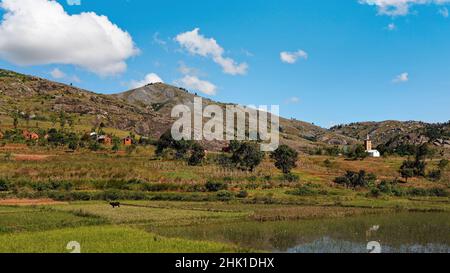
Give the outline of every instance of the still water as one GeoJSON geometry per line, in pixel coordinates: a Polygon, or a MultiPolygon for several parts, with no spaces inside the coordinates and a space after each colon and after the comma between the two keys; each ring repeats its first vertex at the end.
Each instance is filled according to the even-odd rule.
{"type": "Polygon", "coordinates": [[[450,213],[395,213],[391,214],[359,216],[335,219],[308,220],[270,222],[262,222],[242,221],[224,224],[201,225],[189,227],[166,228],[159,230],[153,230],[165,236],[180,237],[198,240],[218,241],[235,244],[242,247],[272,252],[305,253],[358,253],[379,252],[386,253],[390,252],[401,253],[450,253],[450,213]]]}

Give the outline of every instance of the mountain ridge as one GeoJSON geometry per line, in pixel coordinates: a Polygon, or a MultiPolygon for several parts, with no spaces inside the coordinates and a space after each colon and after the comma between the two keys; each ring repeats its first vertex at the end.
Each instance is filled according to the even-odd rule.
{"type": "MultiPolygon", "coordinates": [[[[196,94],[183,88],[161,83],[150,84],[130,90],[113,94],[102,94],[33,76],[29,76],[11,71],[0,69],[0,116],[6,116],[14,111],[18,111],[24,116],[39,120],[49,120],[60,111],[76,116],[79,122],[96,126],[101,123],[109,127],[135,132],[140,135],[157,138],[170,128],[174,120],[170,115],[172,108],[178,104],[191,105],[196,94]]],[[[393,121],[373,122],[361,122],[337,126],[327,129],[306,122],[280,117],[280,126],[281,142],[289,145],[299,150],[307,151],[319,147],[353,145],[361,142],[367,133],[373,137],[376,144],[383,144],[389,141],[394,137],[399,135],[403,136],[427,127],[428,123],[416,121],[410,122],[393,121]]],[[[227,104],[202,97],[204,105],[216,104],[223,107],[227,104]]],[[[211,147],[213,149],[218,149],[225,144],[220,143],[211,147]]]]}

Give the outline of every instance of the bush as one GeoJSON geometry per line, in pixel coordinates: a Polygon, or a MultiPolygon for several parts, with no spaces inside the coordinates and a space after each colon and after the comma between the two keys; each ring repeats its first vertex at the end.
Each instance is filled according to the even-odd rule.
{"type": "Polygon", "coordinates": [[[312,189],[308,186],[306,185],[302,185],[293,190],[286,192],[288,194],[300,196],[307,196],[316,195],[318,192],[312,189]]]}
{"type": "Polygon", "coordinates": [[[194,143],[191,148],[191,155],[188,160],[188,165],[192,166],[196,166],[200,165],[203,161],[206,155],[205,153],[205,149],[199,144],[198,143],[194,143]]]}
{"type": "Polygon", "coordinates": [[[3,191],[8,191],[9,189],[9,184],[6,180],[2,179],[0,179],[0,192],[3,191]]]}
{"type": "Polygon", "coordinates": [[[288,182],[297,182],[301,179],[300,178],[298,175],[290,173],[288,173],[283,175],[283,180],[287,181],[288,182]]]}
{"type": "Polygon", "coordinates": [[[239,198],[247,198],[248,196],[248,192],[244,190],[240,190],[242,191],[238,191],[240,192],[236,194],[236,197],[239,198]]]}
{"type": "Polygon", "coordinates": [[[220,182],[208,181],[205,185],[206,190],[210,192],[216,192],[222,190],[226,190],[228,187],[226,183],[220,182]]]}
{"type": "Polygon", "coordinates": [[[180,189],[180,186],[176,184],[170,183],[147,183],[143,184],[143,189],[146,191],[154,192],[158,192],[167,191],[176,190],[180,189]]]}
{"type": "Polygon", "coordinates": [[[441,170],[433,170],[429,172],[427,176],[428,179],[434,182],[439,181],[441,178],[442,177],[441,170]]]}
{"type": "Polygon", "coordinates": [[[218,200],[223,201],[228,201],[232,200],[234,196],[232,192],[225,190],[222,190],[218,191],[216,195],[218,200]]]}
{"type": "Polygon", "coordinates": [[[369,196],[377,198],[381,195],[381,193],[380,189],[376,188],[371,188],[370,193],[369,191],[369,196]]]}
{"type": "Polygon", "coordinates": [[[344,176],[335,178],[334,182],[338,184],[344,185],[348,188],[350,187],[354,188],[359,187],[366,187],[375,182],[377,178],[374,174],[370,173],[368,174],[363,170],[358,171],[360,172],[347,171],[347,172],[344,176]]]}

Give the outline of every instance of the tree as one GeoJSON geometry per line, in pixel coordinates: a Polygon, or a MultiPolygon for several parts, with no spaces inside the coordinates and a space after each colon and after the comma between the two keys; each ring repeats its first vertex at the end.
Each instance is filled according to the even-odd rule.
{"type": "Polygon", "coordinates": [[[406,162],[405,160],[400,168],[399,172],[403,179],[404,178],[408,183],[408,179],[414,177],[415,175],[415,165],[413,161],[407,160],[406,162]]]}
{"type": "Polygon", "coordinates": [[[286,145],[281,145],[275,151],[271,153],[270,157],[274,160],[275,160],[275,166],[279,169],[285,174],[289,174],[294,167],[295,169],[298,156],[298,152],[286,145]]]}
{"type": "Polygon", "coordinates": [[[351,149],[351,150],[347,152],[346,157],[355,160],[361,159],[359,160],[364,160],[368,155],[363,145],[358,145],[353,149],[351,149]]]}
{"type": "Polygon", "coordinates": [[[347,171],[345,175],[340,177],[335,178],[334,182],[338,184],[340,184],[344,185],[348,188],[350,187],[354,188],[359,187],[366,187],[369,185],[374,183],[377,179],[377,177],[372,173],[367,174],[365,170],[360,170],[359,172],[349,171],[347,171]]]}
{"type": "Polygon", "coordinates": [[[233,152],[231,159],[232,161],[238,169],[253,172],[256,167],[263,161],[264,153],[259,150],[259,145],[256,143],[248,142],[244,142],[240,144],[238,149],[233,152]]]}
{"type": "Polygon", "coordinates": [[[194,143],[191,147],[191,155],[188,160],[188,164],[191,166],[196,166],[201,164],[204,159],[206,155],[205,153],[205,149],[199,144],[198,143],[194,143]]]}
{"type": "Polygon", "coordinates": [[[78,143],[74,141],[70,141],[68,145],[68,148],[73,151],[75,151],[78,147],[78,143]]]}
{"type": "Polygon", "coordinates": [[[156,154],[161,156],[164,150],[165,149],[173,147],[175,141],[172,136],[170,130],[168,130],[160,137],[156,144],[156,154]]]}

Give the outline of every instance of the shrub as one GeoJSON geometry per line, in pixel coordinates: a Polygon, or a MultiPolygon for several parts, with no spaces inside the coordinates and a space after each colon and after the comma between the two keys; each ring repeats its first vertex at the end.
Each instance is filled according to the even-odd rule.
{"type": "Polygon", "coordinates": [[[198,143],[194,143],[191,148],[191,155],[188,160],[188,165],[192,166],[196,166],[201,164],[204,159],[206,155],[205,153],[205,149],[199,144],[198,143]]]}
{"type": "Polygon", "coordinates": [[[154,192],[158,192],[174,190],[177,190],[181,187],[179,185],[171,183],[146,183],[144,184],[143,185],[143,189],[146,191],[154,192]]]}
{"type": "Polygon", "coordinates": [[[364,146],[362,145],[357,145],[357,146],[352,149],[351,149],[345,153],[345,156],[350,159],[355,160],[359,160],[357,159],[364,160],[368,155],[368,154],[365,150],[364,146]]]}
{"type": "Polygon", "coordinates": [[[442,176],[441,171],[442,170],[433,170],[429,172],[427,176],[428,179],[435,182],[440,180],[442,176]]]}
{"type": "Polygon", "coordinates": [[[234,196],[232,192],[225,190],[221,190],[219,191],[218,191],[216,195],[218,200],[223,201],[230,201],[234,196]]]}
{"type": "Polygon", "coordinates": [[[348,188],[350,187],[354,188],[359,187],[366,187],[375,182],[377,178],[374,174],[370,173],[368,174],[363,170],[358,171],[360,172],[347,171],[347,172],[344,176],[335,178],[334,182],[338,184],[344,185],[348,188]]]}
{"type": "Polygon", "coordinates": [[[377,198],[381,195],[381,193],[380,189],[376,188],[371,188],[370,193],[369,191],[369,196],[371,196],[377,198]]]}
{"type": "Polygon", "coordinates": [[[300,196],[305,196],[316,195],[317,193],[317,191],[313,190],[308,186],[306,185],[302,185],[293,190],[286,192],[288,194],[300,196]]]}
{"type": "Polygon", "coordinates": [[[283,175],[283,180],[287,181],[288,182],[297,182],[301,179],[300,178],[298,175],[290,173],[288,173],[283,175]]]}
{"type": "Polygon", "coordinates": [[[220,182],[208,181],[205,185],[206,190],[210,192],[216,192],[222,190],[226,190],[228,187],[226,183],[220,182]]]}
{"type": "Polygon", "coordinates": [[[236,194],[236,197],[239,198],[247,198],[248,196],[248,192],[244,190],[240,190],[242,191],[238,191],[240,192],[236,194]]]}
{"type": "Polygon", "coordinates": [[[0,192],[3,191],[8,191],[9,189],[9,184],[6,180],[2,179],[0,179],[0,192]]]}

